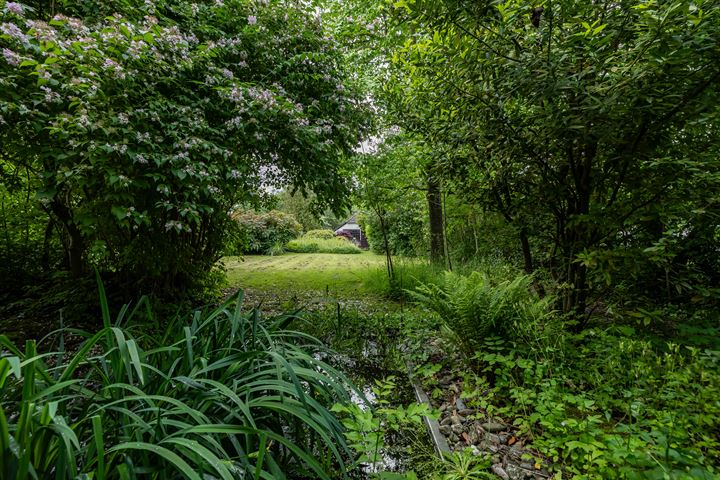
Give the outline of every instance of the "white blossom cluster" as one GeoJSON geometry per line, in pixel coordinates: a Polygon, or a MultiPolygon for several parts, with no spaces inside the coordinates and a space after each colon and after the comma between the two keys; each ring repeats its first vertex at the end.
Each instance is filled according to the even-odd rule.
{"type": "MultiPolygon", "coordinates": [[[[197,205],[204,204],[212,212],[215,199],[252,180],[245,173],[247,164],[279,164],[281,156],[293,151],[293,160],[303,158],[295,153],[308,148],[317,149],[308,158],[332,146],[344,144],[357,134],[331,119],[329,112],[351,110],[357,106],[330,58],[325,58],[332,40],[326,36],[319,52],[307,53],[294,51],[305,26],[302,22],[271,34],[268,20],[272,15],[289,20],[283,6],[255,0],[240,18],[250,35],[241,30],[215,38],[200,38],[203,34],[184,30],[178,25],[164,24],[152,1],[146,1],[144,18],[132,21],[117,14],[97,25],[60,14],[48,22],[26,18],[31,13],[22,3],[6,2],[0,14],[0,76],[8,92],[18,88],[29,94],[20,101],[7,99],[0,91],[0,128],[50,124],[53,133],[72,155],[67,158],[84,166],[66,181],[77,181],[93,169],[106,171],[112,187],[161,197],[156,206],[178,216],[165,224],[165,231],[186,232],[202,216],[197,205]],[[202,76],[181,87],[186,98],[178,100],[169,85],[184,81],[199,64],[202,76]],[[198,204],[179,207],[178,191],[198,204]],[[274,67],[283,61],[287,72],[273,73],[274,67]]],[[[187,3],[187,14],[201,16],[208,10],[229,8],[220,0],[210,3],[187,3]]],[[[127,206],[127,220],[140,221],[146,213],[127,206]]]]}

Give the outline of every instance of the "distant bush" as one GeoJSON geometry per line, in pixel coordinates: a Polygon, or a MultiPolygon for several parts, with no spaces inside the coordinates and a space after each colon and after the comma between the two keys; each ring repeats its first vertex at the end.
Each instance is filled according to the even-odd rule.
{"type": "Polygon", "coordinates": [[[355,240],[352,234],[348,231],[342,231],[335,235],[339,238],[343,238],[355,243],[355,240]]]}
{"type": "Polygon", "coordinates": [[[327,229],[318,229],[316,230],[311,230],[305,233],[304,237],[318,239],[323,239],[327,240],[335,238],[336,235],[334,231],[327,229]]]}
{"type": "Polygon", "coordinates": [[[247,254],[282,254],[284,244],[301,234],[301,226],[292,215],[273,210],[268,212],[258,213],[251,211],[236,211],[231,216],[235,223],[232,233],[226,247],[226,253],[232,255],[247,254]]]}
{"type": "Polygon", "coordinates": [[[315,238],[309,237],[306,235],[298,239],[287,242],[286,250],[290,252],[301,253],[325,253],[348,254],[358,254],[363,251],[349,240],[341,237],[334,237],[329,239],[315,238]]]}
{"type": "MultiPolygon", "coordinates": [[[[389,250],[394,256],[421,257],[427,255],[427,245],[429,245],[429,238],[427,234],[427,227],[424,222],[426,214],[422,202],[406,199],[402,202],[395,204],[392,209],[386,212],[385,219],[387,231],[387,238],[389,250]]],[[[364,212],[359,215],[359,222],[373,252],[383,255],[385,243],[379,218],[376,214],[369,212],[364,212]]]]}

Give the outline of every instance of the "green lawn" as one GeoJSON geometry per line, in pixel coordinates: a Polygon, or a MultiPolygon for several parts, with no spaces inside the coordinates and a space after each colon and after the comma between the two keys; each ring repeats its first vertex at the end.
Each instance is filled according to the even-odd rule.
{"type": "Polygon", "coordinates": [[[384,281],[384,257],[370,252],[360,254],[312,254],[290,253],[279,256],[260,256],[226,257],[223,261],[227,269],[227,276],[230,286],[268,291],[308,291],[327,292],[332,295],[352,296],[374,293],[373,283],[384,281]]]}

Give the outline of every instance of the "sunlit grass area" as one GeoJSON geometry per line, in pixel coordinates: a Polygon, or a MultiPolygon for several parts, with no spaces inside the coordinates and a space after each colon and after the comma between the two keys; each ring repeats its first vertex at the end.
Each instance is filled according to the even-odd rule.
{"type": "Polygon", "coordinates": [[[227,269],[227,278],[230,286],[235,287],[268,290],[313,290],[338,295],[364,293],[373,293],[380,286],[372,284],[384,281],[384,277],[377,274],[384,272],[384,257],[370,252],[364,252],[358,255],[334,254],[306,254],[290,253],[279,256],[259,256],[227,257],[223,261],[227,269]]]}

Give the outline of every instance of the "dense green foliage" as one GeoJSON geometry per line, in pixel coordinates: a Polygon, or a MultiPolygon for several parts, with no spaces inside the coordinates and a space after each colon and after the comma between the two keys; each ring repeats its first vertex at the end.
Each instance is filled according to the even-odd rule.
{"type": "Polygon", "coordinates": [[[340,225],[342,221],[331,209],[327,208],[323,211],[319,211],[318,198],[311,192],[306,196],[299,192],[293,193],[287,190],[283,191],[273,196],[271,201],[275,209],[293,215],[302,226],[305,232],[318,229],[333,229],[340,225]]]}
{"type": "Polygon", "coordinates": [[[487,443],[534,459],[525,472],[575,479],[708,479],[720,476],[720,345],[717,341],[720,290],[720,4],[715,0],[543,0],[312,0],[145,0],[0,2],[0,476],[11,478],[335,478],[349,474],[380,479],[488,478],[508,464],[487,443]],[[443,407],[446,433],[456,451],[441,462],[422,455],[420,417],[436,414],[411,402],[404,376],[412,367],[443,407]],[[242,313],[239,300],[220,301],[227,287],[246,287],[248,297],[278,312],[308,305],[310,321],[290,315],[265,320],[257,311],[242,313]],[[348,395],[353,386],[321,357],[369,380],[376,407],[348,395]],[[374,253],[333,232],[351,211],[374,253]],[[101,318],[89,294],[94,269],[112,285],[113,299],[102,297],[101,318]],[[419,464],[397,464],[405,472],[382,472],[381,456],[402,448],[419,464]],[[222,306],[166,321],[165,313],[196,308],[200,298],[222,306]],[[109,310],[143,293],[150,297],[111,321],[109,310]],[[328,356],[314,336],[286,330],[291,323],[342,350],[328,356]],[[446,415],[453,409],[466,411],[462,420],[446,415]],[[23,352],[8,339],[28,340],[23,352]]]}
{"type": "Polygon", "coordinates": [[[39,276],[43,270],[60,263],[59,245],[56,239],[45,236],[46,230],[55,228],[46,221],[46,214],[30,192],[38,186],[38,181],[20,169],[14,168],[0,159],[0,227],[2,231],[0,238],[0,265],[2,265],[0,277],[0,291],[11,293],[16,292],[19,285],[26,285],[39,276]]]}
{"type": "Polygon", "coordinates": [[[326,229],[316,229],[314,230],[310,230],[305,233],[304,237],[309,238],[317,239],[330,240],[336,237],[336,233],[332,230],[326,229]]]}
{"type": "Polygon", "coordinates": [[[287,474],[308,474],[316,478],[330,478],[348,455],[341,426],[327,409],[337,401],[347,401],[349,381],[328,365],[314,358],[311,353],[323,349],[314,338],[285,329],[294,317],[286,316],[264,319],[258,311],[241,312],[242,295],[213,310],[179,317],[166,326],[165,333],[144,330],[153,321],[140,303],[135,309],[124,307],[113,322],[101,289],[104,328],[96,333],[76,332],[85,338],[77,351],[66,351],[62,332],[56,352],[38,353],[35,341],[28,341],[23,352],[1,337],[2,348],[8,352],[0,361],[0,466],[3,478],[74,478],[83,474],[98,478],[133,478],[149,474],[156,478],[202,478],[206,475],[222,478],[282,478],[287,474]]]}
{"type": "Polygon", "coordinates": [[[465,354],[472,358],[462,394],[468,404],[496,416],[513,419],[521,434],[532,434],[534,448],[578,478],[628,479],[655,478],[690,479],[716,478],[720,449],[717,393],[720,389],[719,359],[717,338],[717,313],[698,311],[695,319],[676,317],[673,330],[657,335],[641,334],[643,322],[634,320],[615,326],[597,326],[578,334],[563,333],[560,321],[547,298],[541,300],[529,293],[530,279],[523,276],[509,282],[497,274],[474,274],[467,277],[448,274],[444,284],[421,286],[413,296],[439,314],[454,342],[465,347],[465,354]]]}
{"type": "Polygon", "coordinates": [[[392,255],[414,256],[427,254],[426,211],[423,192],[424,186],[423,163],[427,160],[423,155],[424,151],[415,143],[401,135],[390,135],[378,148],[376,152],[360,156],[360,178],[361,184],[356,194],[357,200],[364,208],[365,212],[359,219],[372,250],[378,253],[388,253],[392,255]]]}
{"type": "Polygon", "coordinates": [[[425,284],[410,292],[411,298],[435,312],[443,319],[446,325],[456,336],[458,343],[464,345],[468,352],[472,354],[482,345],[484,340],[491,336],[499,336],[526,346],[556,336],[560,330],[559,326],[550,309],[553,299],[549,297],[541,298],[531,292],[532,278],[527,276],[519,276],[511,280],[499,281],[479,272],[474,272],[467,276],[447,272],[438,284],[425,284]]]}
{"type": "Polygon", "coordinates": [[[231,227],[225,253],[230,255],[251,254],[267,254],[282,253],[284,247],[288,242],[301,234],[302,227],[293,216],[274,210],[268,212],[258,213],[251,211],[237,211],[230,215],[235,224],[231,227]]]}
{"type": "Polygon", "coordinates": [[[517,349],[499,339],[487,340],[476,356],[483,372],[477,379],[476,390],[467,393],[479,404],[496,414],[514,417],[520,429],[534,434],[533,446],[575,475],[609,479],[627,478],[716,479],[720,452],[717,392],[720,388],[718,351],[654,339],[637,338],[636,328],[626,327],[592,329],[579,335],[555,338],[545,348],[517,349]],[[477,395],[488,386],[492,387],[489,395],[477,395]]]}
{"type": "Polygon", "coordinates": [[[717,266],[706,255],[717,251],[718,200],[713,192],[718,192],[718,129],[720,8],[715,1],[594,3],[571,0],[552,1],[540,7],[522,0],[502,2],[436,1],[397,2],[397,20],[414,34],[394,54],[393,108],[403,126],[438,143],[452,146],[455,153],[438,159],[448,186],[502,214],[518,230],[528,272],[539,263],[551,273],[556,284],[565,287],[559,292],[563,311],[584,314],[589,299],[596,300],[606,284],[637,283],[640,275],[644,294],[657,298],[709,294],[705,287],[717,283],[717,266]],[[693,242],[693,259],[683,254],[685,242],[693,242]],[[540,249],[528,248],[528,238],[540,239],[540,249]]]}
{"type": "Polygon", "coordinates": [[[291,2],[254,3],[230,0],[209,3],[132,1],[114,5],[114,16],[57,5],[58,11],[35,10],[19,5],[0,9],[2,17],[0,76],[0,158],[16,171],[34,180],[24,185],[59,231],[67,266],[78,276],[91,264],[128,275],[135,281],[160,281],[164,288],[193,282],[220,257],[228,211],[238,202],[258,197],[261,186],[291,184],[302,190],[311,189],[322,206],[331,203],[339,210],[349,189],[348,178],[339,175],[364,129],[363,107],[342,63],[342,56],[310,8],[291,2]]]}
{"type": "Polygon", "coordinates": [[[291,252],[302,253],[321,253],[354,254],[362,253],[361,249],[351,241],[344,237],[338,236],[334,236],[331,238],[325,238],[317,235],[316,231],[307,234],[295,240],[288,242],[286,249],[291,252]]]}

